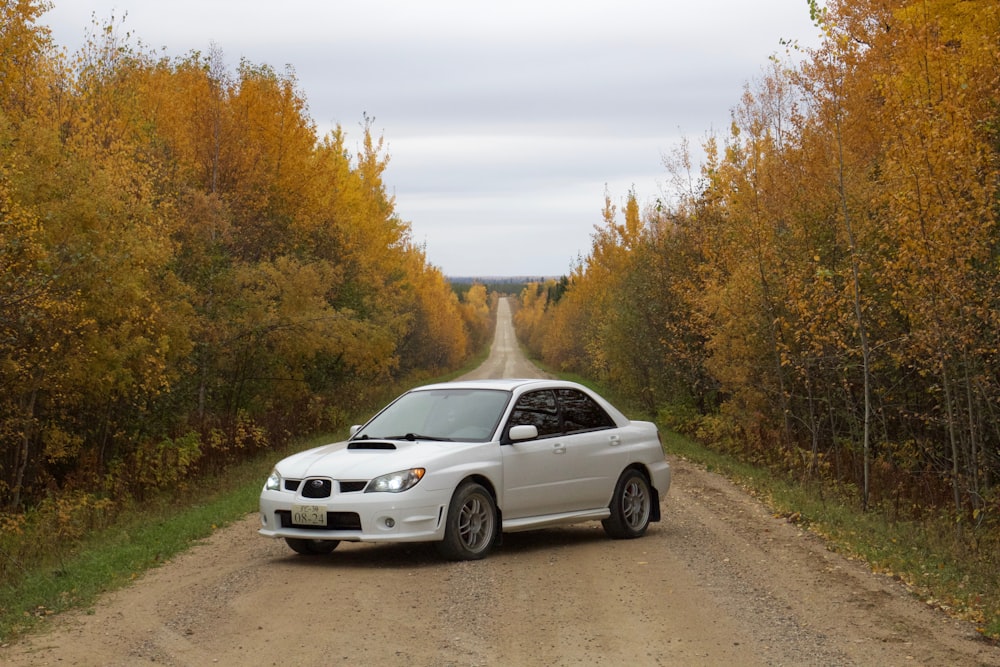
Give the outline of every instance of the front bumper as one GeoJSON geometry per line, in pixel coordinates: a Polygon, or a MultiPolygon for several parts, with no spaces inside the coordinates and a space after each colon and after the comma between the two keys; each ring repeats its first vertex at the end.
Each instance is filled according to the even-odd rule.
{"type": "Polygon", "coordinates": [[[260,499],[261,535],[276,538],[295,538],[367,542],[401,542],[440,541],[444,538],[445,522],[450,495],[446,492],[416,492],[412,489],[401,493],[364,493],[336,494],[323,499],[304,498],[287,491],[263,490],[260,499]],[[327,526],[299,526],[292,523],[291,514],[296,505],[321,506],[327,513],[327,526]]]}

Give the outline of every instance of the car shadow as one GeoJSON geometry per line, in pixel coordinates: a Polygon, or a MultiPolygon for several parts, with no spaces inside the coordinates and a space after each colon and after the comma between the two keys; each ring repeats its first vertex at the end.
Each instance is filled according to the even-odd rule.
{"type": "Polygon", "coordinates": [[[553,549],[568,548],[583,544],[591,544],[597,542],[613,542],[602,529],[600,524],[583,524],[504,534],[503,542],[495,553],[504,553],[512,555],[528,554],[540,551],[552,551],[553,549]]]}
{"type": "MultiPolygon", "coordinates": [[[[444,559],[432,543],[379,544],[344,542],[335,550],[327,555],[303,556],[290,552],[285,556],[274,559],[285,565],[304,568],[352,568],[365,569],[392,568],[436,568],[453,566],[456,562],[444,559]]],[[[482,561],[472,562],[488,562],[492,560],[503,560],[541,552],[550,552],[603,542],[611,549],[619,541],[610,539],[597,522],[590,524],[583,524],[504,534],[501,543],[482,561]]],[[[656,529],[651,525],[650,533],[656,529]]]]}

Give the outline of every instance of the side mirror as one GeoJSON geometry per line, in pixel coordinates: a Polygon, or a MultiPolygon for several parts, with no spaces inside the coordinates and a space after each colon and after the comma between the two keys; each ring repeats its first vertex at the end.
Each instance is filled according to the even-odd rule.
{"type": "Polygon", "coordinates": [[[510,440],[515,442],[520,441],[533,439],[538,437],[538,430],[536,426],[532,425],[517,425],[511,427],[509,431],[509,436],[510,440]]]}
{"type": "Polygon", "coordinates": [[[361,430],[362,426],[363,425],[352,425],[350,428],[350,437],[352,438],[361,430]]]}

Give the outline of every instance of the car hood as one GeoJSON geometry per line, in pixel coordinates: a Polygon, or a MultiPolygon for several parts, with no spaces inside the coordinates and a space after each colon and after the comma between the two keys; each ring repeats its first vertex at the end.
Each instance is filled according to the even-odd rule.
{"type": "Polygon", "coordinates": [[[426,467],[463,449],[474,445],[452,442],[389,440],[355,440],[330,444],[298,453],[280,461],[276,467],[279,473],[286,478],[327,477],[342,480],[368,480],[381,475],[414,467],[426,467]]]}

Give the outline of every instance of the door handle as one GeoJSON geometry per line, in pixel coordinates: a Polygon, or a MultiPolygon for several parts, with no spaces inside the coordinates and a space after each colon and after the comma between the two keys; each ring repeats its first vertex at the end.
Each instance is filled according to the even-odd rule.
{"type": "Polygon", "coordinates": [[[609,442],[610,446],[617,446],[621,444],[621,439],[619,435],[609,435],[609,442]]]}
{"type": "Polygon", "coordinates": [[[564,454],[566,451],[566,446],[561,443],[555,443],[553,446],[553,454],[564,454]]]}

